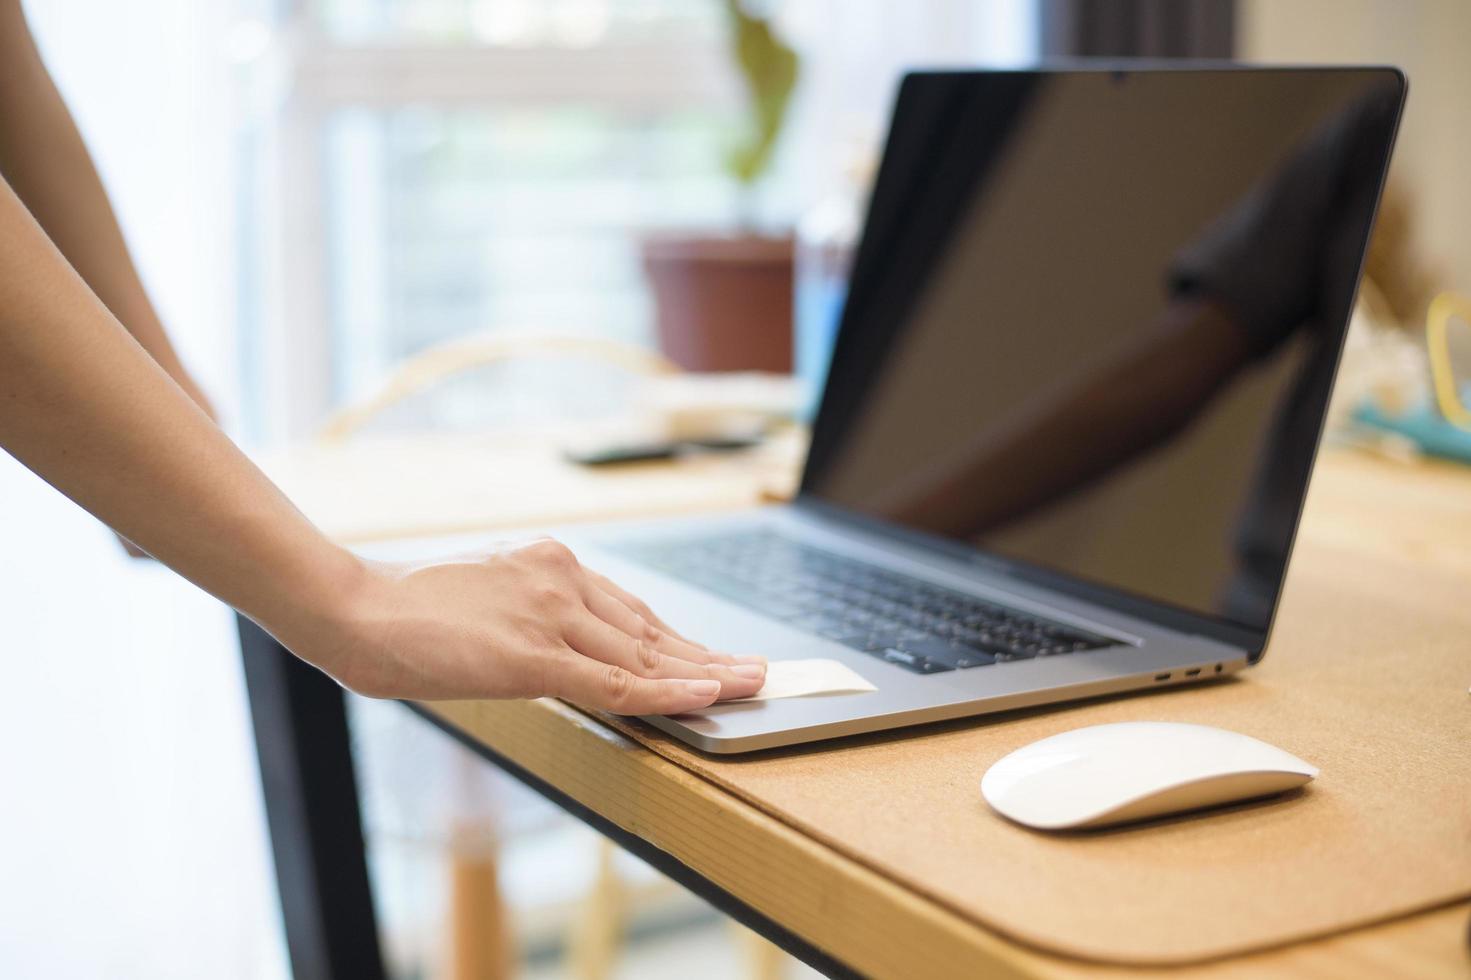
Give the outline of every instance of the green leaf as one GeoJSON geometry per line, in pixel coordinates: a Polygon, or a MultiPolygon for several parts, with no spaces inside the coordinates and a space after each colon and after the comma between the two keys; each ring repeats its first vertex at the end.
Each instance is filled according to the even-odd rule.
{"type": "Polygon", "coordinates": [[[743,184],[752,184],[762,175],[768,166],[784,123],[798,75],[800,59],[796,52],[775,35],[768,19],[749,15],[740,0],[724,0],[731,20],[733,53],[747,89],[750,118],[749,130],[741,142],[729,152],[726,164],[734,177],[743,184]]]}

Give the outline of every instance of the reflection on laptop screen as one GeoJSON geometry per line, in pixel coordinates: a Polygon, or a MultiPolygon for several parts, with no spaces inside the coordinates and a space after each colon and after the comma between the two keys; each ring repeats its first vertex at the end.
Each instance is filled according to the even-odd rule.
{"type": "Polygon", "coordinates": [[[1337,70],[920,74],[907,79],[900,94],[804,479],[804,493],[851,511],[974,544],[985,551],[1250,630],[1265,630],[1279,590],[1402,98],[1402,81],[1393,71],[1337,70]]]}

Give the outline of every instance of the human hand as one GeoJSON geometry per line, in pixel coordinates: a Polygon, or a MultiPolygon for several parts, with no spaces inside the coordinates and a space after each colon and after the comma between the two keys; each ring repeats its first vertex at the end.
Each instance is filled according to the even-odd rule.
{"type": "Polygon", "coordinates": [[[723,656],[680,636],[637,599],[600,574],[583,567],[568,547],[547,538],[485,555],[428,564],[367,563],[361,585],[349,593],[336,626],[314,629],[296,643],[288,630],[281,637],[288,647],[328,672],[349,689],[370,697],[426,699],[560,697],[588,706],[626,714],[673,714],[756,693],[766,681],[764,658],[723,656]]]}

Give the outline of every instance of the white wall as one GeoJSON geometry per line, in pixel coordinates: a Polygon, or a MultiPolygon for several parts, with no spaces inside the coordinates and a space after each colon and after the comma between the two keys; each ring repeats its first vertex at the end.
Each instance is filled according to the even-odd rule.
{"type": "MultiPolygon", "coordinates": [[[[157,565],[129,562],[103,527],[0,452],[0,656],[5,678],[0,738],[0,977],[279,979],[285,966],[231,615],[219,604],[157,565]]],[[[94,153],[150,290],[189,363],[228,413],[236,401],[230,290],[227,76],[218,41],[230,3],[192,0],[35,0],[25,5],[45,55],[94,153]]]]}
{"type": "Polygon", "coordinates": [[[1424,261],[1444,275],[1443,286],[1471,292],[1471,124],[1471,2],[1458,0],[1243,0],[1240,49],[1247,60],[1288,62],[1365,62],[1397,64],[1410,78],[1409,97],[1393,169],[1412,194],[1420,227],[1418,237],[1424,261]]]}

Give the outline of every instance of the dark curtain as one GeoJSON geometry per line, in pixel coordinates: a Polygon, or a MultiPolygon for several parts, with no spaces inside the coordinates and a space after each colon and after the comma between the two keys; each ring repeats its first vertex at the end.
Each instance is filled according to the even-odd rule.
{"type": "Polygon", "coordinates": [[[1235,0],[1040,0],[1042,55],[1049,57],[1151,58],[1171,59],[1190,58],[1230,59],[1234,52],[1235,0]]]}

